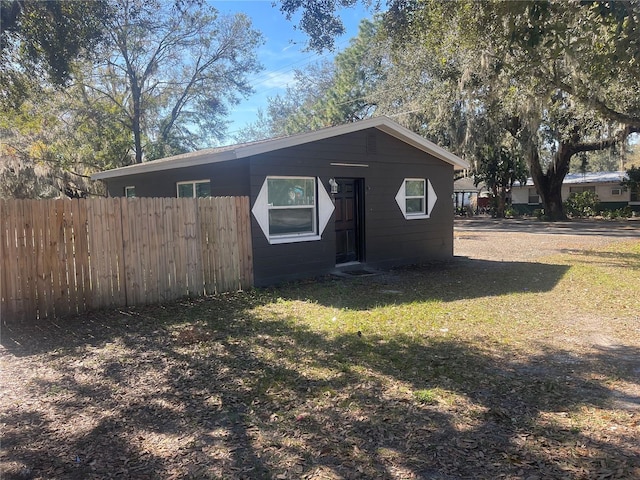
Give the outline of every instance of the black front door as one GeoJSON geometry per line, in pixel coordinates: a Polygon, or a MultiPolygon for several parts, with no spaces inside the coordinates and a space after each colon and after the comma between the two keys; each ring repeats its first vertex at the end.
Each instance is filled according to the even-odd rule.
{"type": "Polygon", "coordinates": [[[341,179],[335,179],[338,184],[338,193],[334,195],[335,205],[336,258],[336,264],[340,264],[349,262],[362,260],[363,241],[362,234],[362,210],[363,202],[362,195],[363,187],[361,179],[341,179]]]}

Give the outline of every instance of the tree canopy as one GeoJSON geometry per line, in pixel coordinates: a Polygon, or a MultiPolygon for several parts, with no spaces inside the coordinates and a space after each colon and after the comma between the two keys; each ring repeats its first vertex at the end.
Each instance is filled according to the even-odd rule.
{"type": "Polygon", "coordinates": [[[246,141],[299,133],[359,120],[369,117],[375,109],[371,95],[384,73],[377,36],[379,27],[373,22],[364,19],[360,24],[359,35],[353,39],[345,50],[337,54],[333,60],[321,62],[295,72],[295,83],[288,87],[285,94],[269,98],[267,110],[259,112],[257,121],[244,128],[237,138],[242,141],[246,141]]]}
{"type": "Polygon", "coordinates": [[[197,0],[105,0],[100,2],[2,2],[3,19],[12,15],[6,31],[3,23],[2,41],[11,47],[1,54],[10,60],[2,65],[2,80],[25,79],[2,92],[6,100],[1,103],[0,133],[4,141],[0,147],[0,177],[5,179],[0,194],[11,196],[48,196],[62,193],[73,196],[99,192],[88,181],[88,175],[97,170],[111,168],[213,145],[224,133],[230,108],[252,90],[248,77],[260,68],[255,52],[262,38],[245,15],[223,16],[206,4],[197,0]],[[52,60],[38,45],[58,33],[54,43],[59,55],[52,60]],[[41,17],[52,22],[59,13],[63,27],[39,24],[41,17]],[[89,14],[90,7],[96,7],[98,12],[108,11],[109,15],[89,14]],[[94,30],[81,32],[82,20],[94,30]],[[51,76],[33,73],[51,69],[51,76]]]}
{"type": "Polygon", "coordinates": [[[221,137],[225,129],[224,119],[239,97],[252,91],[247,77],[260,69],[255,52],[261,40],[260,34],[252,29],[250,20],[244,15],[220,16],[215,9],[196,2],[178,6],[155,0],[117,0],[117,13],[107,23],[109,39],[103,61],[96,64],[82,81],[95,97],[111,104],[117,111],[121,122],[132,132],[135,163],[142,162],[146,150],[148,159],[179,153],[210,144],[221,137]]]}
{"type": "MultiPolygon", "coordinates": [[[[464,153],[463,145],[473,143],[476,120],[499,110],[500,127],[517,140],[550,219],[563,219],[561,186],[573,156],[623,143],[630,134],[640,130],[640,1],[622,0],[618,2],[560,0],[509,2],[494,0],[424,1],[390,0],[384,17],[386,34],[392,39],[394,65],[401,65],[405,82],[397,81],[395,90],[400,93],[378,104],[382,113],[385,102],[387,111],[397,107],[414,129],[431,130],[437,117],[429,109],[437,110],[446,104],[452,128],[437,130],[454,137],[441,139],[445,145],[464,153]],[[430,100],[432,105],[419,105],[430,100]]],[[[300,27],[317,38],[310,45],[319,48],[330,46],[320,27],[309,28],[304,22],[300,27]]],[[[302,10],[302,18],[314,11],[307,2],[283,2],[283,9],[290,11],[302,10]]],[[[348,2],[323,2],[324,14],[336,16],[339,8],[349,6],[348,2]]]]}
{"type": "Polygon", "coordinates": [[[111,6],[107,0],[48,1],[26,0],[0,0],[0,81],[1,101],[16,106],[23,100],[28,93],[33,78],[44,79],[55,85],[62,85],[70,80],[74,61],[89,57],[94,49],[104,38],[104,22],[111,14],[111,6]]]}

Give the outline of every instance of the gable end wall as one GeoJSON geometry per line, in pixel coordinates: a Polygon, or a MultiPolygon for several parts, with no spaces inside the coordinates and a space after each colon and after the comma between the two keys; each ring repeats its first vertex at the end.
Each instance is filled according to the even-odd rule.
{"type": "MultiPolygon", "coordinates": [[[[371,129],[252,157],[250,163],[250,185],[252,206],[267,176],[302,176],[319,177],[329,192],[329,178],[364,178],[364,220],[365,242],[364,263],[372,267],[386,267],[448,259],[453,256],[453,218],[451,202],[453,191],[453,166],[431,156],[387,134],[375,129],[371,129]],[[394,198],[405,178],[426,178],[430,180],[439,198],[429,219],[405,220],[394,198]],[[365,164],[369,167],[332,166],[331,163],[365,164]],[[376,135],[376,149],[372,148],[371,134],[376,135]]],[[[326,274],[335,269],[335,249],[334,218],[333,214],[320,241],[270,245],[252,215],[252,234],[256,285],[266,285],[292,279],[326,274]]]]}

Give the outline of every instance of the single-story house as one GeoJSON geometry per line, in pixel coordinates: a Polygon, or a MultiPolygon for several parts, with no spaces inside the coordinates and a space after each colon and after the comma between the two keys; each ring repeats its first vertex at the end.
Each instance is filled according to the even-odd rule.
{"type": "MultiPolygon", "coordinates": [[[[640,211],[640,192],[633,192],[622,187],[621,182],[626,176],[626,172],[621,171],[603,172],[571,173],[564,178],[562,189],[562,198],[565,202],[572,193],[580,193],[586,191],[592,191],[599,197],[599,210],[617,210],[628,206],[636,211],[640,211]]],[[[524,184],[516,183],[511,190],[512,206],[521,213],[528,214],[542,207],[538,193],[531,178],[524,184]]]]}
{"type": "Polygon", "coordinates": [[[487,210],[489,204],[489,197],[490,193],[486,188],[485,183],[481,182],[477,185],[472,177],[462,177],[454,181],[454,209],[457,214],[464,214],[470,212],[476,214],[487,210]]]}
{"type": "Polygon", "coordinates": [[[252,240],[255,286],[262,286],[300,278],[318,276],[334,271],[336,267],[381,268],[446,259],[453,257],[453,216],[451,210],[454,170],[468,168],[465,161],[386,117],[377,117],[358,122],[297,135],[194,152],[97,173],[92,177],[106,182],[108,195],[148,197],[249,196],[252,215],[252,240]]]}

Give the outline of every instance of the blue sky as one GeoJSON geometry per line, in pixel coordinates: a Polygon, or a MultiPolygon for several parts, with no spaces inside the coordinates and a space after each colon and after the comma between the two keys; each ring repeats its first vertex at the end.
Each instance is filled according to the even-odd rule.
{"type": "Polygon", "coordinates": [[[245,13],[251,18],[255,29],[263,33],[265,43],[259,49],[258,56],[264,67],[263,71],[253,76],[252,82],[255,93],[236,107],[231,117],[228,132],[230,141],[235,132],[245,125],[254,121],[259,108],[266,108],[267,99],[285,91],[287,85],[293,82],[294,71],[316,62],[324,58],[330,58],[349,44],[349,40],[357,35],[360,19],[371,17],[371,13],[359,4],[356,8],[344,10],[340,15],[347,30],[346,34],[336,39],[336,48],[334,52],[325,52],[321,54],[305,50],[307,38],[305,34],[295,28],[296,20],[288,21],[280,11],[278,6],[272,6],[272,0],[230,0],[226,1],[209,1],[221,14],[245,13]]]}

